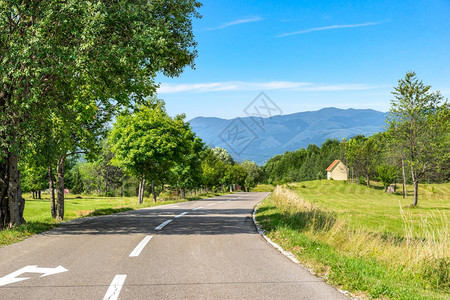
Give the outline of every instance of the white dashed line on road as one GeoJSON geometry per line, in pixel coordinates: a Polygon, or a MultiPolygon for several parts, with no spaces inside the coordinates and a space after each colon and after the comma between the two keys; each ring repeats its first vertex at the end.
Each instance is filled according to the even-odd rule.
{"type": "Polygon", "coordinates": [[[170,219],[166,221],[161,224],[154,229],[156,230],[160,230],[166,226],[168,224],[174,220],[170,219]]]}
{"type": "Polygon", "coordinates": [[[139,255],[143,249],[151,239],[154,236],[149,235],[145,237],[136,247],[130,254],[129,257],[135,257],[139,256],[139,255]]]}
{"type": "Polygon", "coordinates": [[[198,210],[204,208],[202,207],[198,207],[193,209],[191,210],[198,210]]]}
{"type": "Polygon", "coordinates": [[[104,300],[114,300],[118,299],[119,295],[127,276],[125,275],[116,275],[110,285],[103,299],[104,300]]]}
{"type": "Polygon", "coordinates": [[[210,203],[212,204],[208,204],[207,206],[211,206],[216,204],[218,203],[210,203]]]}
{"type": "Polygon", "coordinates": [[[183,216],[187,214],[189,212],[184,212],[176,216],[174,217],[177,218],[178,218],[183,216]]]}

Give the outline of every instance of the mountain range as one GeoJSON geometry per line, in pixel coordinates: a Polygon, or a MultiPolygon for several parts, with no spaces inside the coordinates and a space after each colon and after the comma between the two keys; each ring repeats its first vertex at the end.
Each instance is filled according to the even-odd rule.
{"type": "Polygon", "coordinates": [[[208,145],[212,147],[223,147],[238,161],[250,160],[262,165],[270,158],[276,155],[306,147],[310,144],[315,144],[319,146],[328,139],[338,139],[349,138],[361,134],[367,136],[383,131],[387,113],[380,112],[372,109],[349,109],[326,108],[316,111],[301,112],[287,115],[277,115],[269,118],[251,117],[236,118],[231,120],[212,117],[197,117],[189,121],[194,132],[208,145]]]}

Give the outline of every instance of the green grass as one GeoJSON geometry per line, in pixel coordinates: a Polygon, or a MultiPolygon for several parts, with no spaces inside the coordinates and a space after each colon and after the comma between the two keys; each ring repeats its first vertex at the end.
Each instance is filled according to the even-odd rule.
{"type": "MultiPolygon", "coordinates": [[[[175,203],[186,201],[182,200],[173,199],[165,201],[160,199],[155,203],[150,199],[145,199],[143,204],[139,205],[136,197],[106,197],[88,196],[66,195],[65,200],[65,212],[64,221],[80,218],[111,214],[135,209],[175,203]]],[[[24,213],[24,217],[27,223],[13,228],[0,231],[0,247],[21,241],[33,235],[47,231],[59,225],[51,216],[49,194],[43,194],[42,199],[31,199],[30,194],[25,194],[26,201],[24,213]]],[[[195,200],[211,196],[222,195],[217,193],[211,193],[188,198],[187,200],[195,200]]]]}
{"type": "Polygon", "coordinates": [[[322,208],[331,210],[337,214],[339,218],[344,220],[352,227],[363,227],[370,231],[387,233],[402,236],[404,232],[404,224],[401,213],[400,207],[408,218],[411,225],[418,229],[423,223],[423,221],[426,217],[428,223],[439,226],[443,225],[443,219],[439,216],[444,213],[448,213],[450,209],[450,183],[430,185],[424,184],[419,186],[419,197],[418,206],[413,208],[408,207],[412,202],[412,187],[408,186],[408,198],[404,199],[399,193],[395,194],[391,194],[385,193],[380,185],[376,185],[370,188],[362,185],[348,183],[341,181],[321,180],[323,181],[314,181],[291,184],[289,185],[301,196],[322,208]]]}
{"type": "Polygon", "coordinates": [[[257,220],[266,231],[267,235],[285,249],[295,254],[299,260],[335,286],[351,291],[355,295],[363,295],[369,298],[394,299],[450,299],[450,249],[448,229],[449,223],[447,211],[450,207],[450,184],[432,185],[423,187],[418,207],[408,209],[411,199],[403,200],[401,195],[388,195],[379,187],[372,188],[336,181],[314,181],[291,184],[285,189],[278,189],[258,207],[257,220]]]}
{"type": "Polygon", "coordinates": [[[274,190],[275,186],[268,184],[258,184],[258,185],[250,190],[250,192],[272,192],[274,190]]]}

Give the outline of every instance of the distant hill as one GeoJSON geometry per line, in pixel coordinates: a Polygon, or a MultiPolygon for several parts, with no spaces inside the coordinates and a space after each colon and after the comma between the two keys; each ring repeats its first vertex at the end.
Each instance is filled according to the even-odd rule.
{"type": "Polygon", "coordinates": [[[384,130],[386,113],[368,109],[349,109],[325,108],[317,111],[302,112],[288,115],[280,115],[269,118],[257,118],[247,117],[228,120],[212,117],[197,117],[190,121],[193,131],[207,144],[213,147],[219,146],[226,149],[238,161],[249,160],[254,161],[261,165],[274,155],[307,147],[311,143],[319,146],[328,139],[337,139],[350,138],[359,134],[369,136],[384,130]]]}

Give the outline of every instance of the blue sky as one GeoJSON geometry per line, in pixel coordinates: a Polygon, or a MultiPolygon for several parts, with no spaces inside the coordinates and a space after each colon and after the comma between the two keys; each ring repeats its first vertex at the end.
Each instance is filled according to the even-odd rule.
{"type": "Polygon", "coordinates": [[[198,56],[195,70],[187,69],[177,78],[156,77],[161,84],[158,96],[165,100],[169,114],[186,113],[188,120],[198,116],[213,116],[227,118],[245,116],[244,109],[263,90],[285,114],[330,107],[349,108],[370,108],[382,111],[389,110],[392,89],[408,70],[412,70],[427,84],[432,85],[434,90],[441,90],[445,97],[450,98],[450,0],[370,1],[267,1],[245,1],[211,0],[204,2],[200,12],[203,17],[194,21],[194,31],[198,45],[198,56]]]}

